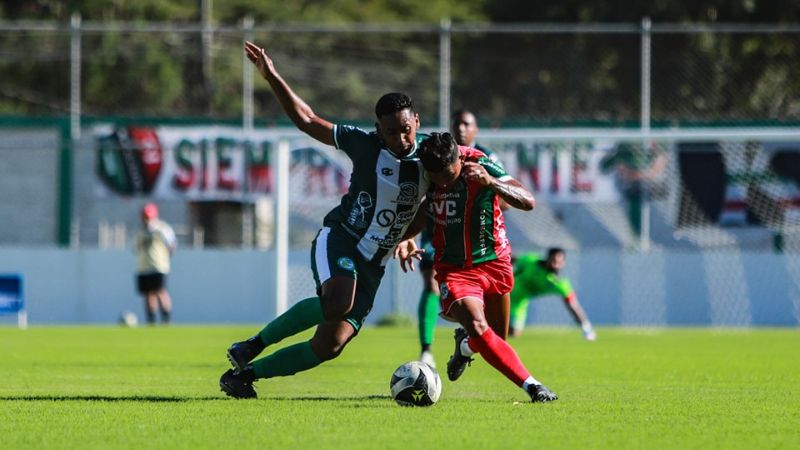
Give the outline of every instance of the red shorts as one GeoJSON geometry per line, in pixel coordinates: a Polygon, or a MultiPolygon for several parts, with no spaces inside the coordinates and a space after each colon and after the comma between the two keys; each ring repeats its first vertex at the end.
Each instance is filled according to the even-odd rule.
{"type": "Polygon", "coordinates": [[[511,292],[514,284],[513,269],[510,259],[499,259],[476,265],[470,268],[465,268],[441,264],[437,264],[435,268],[435,278],[439,284],[440,292],[440,302],[442,317],[450,319],[449,311],[453,303],[466,297],[484,299],[484,294],[506,294],[511,292]]]}

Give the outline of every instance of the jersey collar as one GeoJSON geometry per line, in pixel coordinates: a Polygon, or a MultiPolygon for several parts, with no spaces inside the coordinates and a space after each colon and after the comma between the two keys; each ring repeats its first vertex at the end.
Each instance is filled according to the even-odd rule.
{"type": "Polygon", "coordinates": [[[408,154],[404,156],[399,156],[388,147],[382,139],[380,141],[384,149],[390,154],[394,157],[398,159],[406,159],[411,158],[415,156],[417,151],[418,145],[417,141],[415,140],[412,150],[408,154]]]}

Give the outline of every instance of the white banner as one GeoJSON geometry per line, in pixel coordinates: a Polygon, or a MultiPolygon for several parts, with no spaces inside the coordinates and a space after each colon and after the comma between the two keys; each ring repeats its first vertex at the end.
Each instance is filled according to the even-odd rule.
{"type": "MultiPolygon", "coordinates": [[[[100,183],[98,190],[102,196],[114,193],[125,196],[144,195],[159,199],[217,200],[249,201],[272,193],[274,178],[272,167],[280,135],[274,131],[254,131],[246,134],[239,127],[142,127],[130,126],[119,128],[99,127],[94,130],[97,143],[97,171],[100,183]]],[[[293,169],[300,165],[331,168],[338,172],[346,170],[330,149],[307,138],[292,138],[290,144],[293,169]]]]}

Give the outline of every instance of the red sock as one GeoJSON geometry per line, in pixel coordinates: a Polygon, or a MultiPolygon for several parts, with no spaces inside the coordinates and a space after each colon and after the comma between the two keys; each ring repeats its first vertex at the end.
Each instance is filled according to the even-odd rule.
{"type": "Polygon", "coordinates": [[[489,327],[487,331],[477,338],[469,337],[468,341],[468,345],[479,353],[487,362],[513,382],[519,386],[522,386],[524,381],[530,376],[530,373],[524,365],[515,351],[507,342],[503,340],[489,327]]]}

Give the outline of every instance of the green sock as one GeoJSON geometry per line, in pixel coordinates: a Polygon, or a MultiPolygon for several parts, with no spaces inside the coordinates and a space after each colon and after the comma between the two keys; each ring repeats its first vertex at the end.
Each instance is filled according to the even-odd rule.
{"type": "Polygon", "coordinates": [[[322,362],[312,350],[310,341],[307,341],[295,344],[277,351],[263,358],[257,360],[252,363],[253,370],[257,378],[270,378],[280,376],[289,376],[301,371],[308,370],[322,363],[322,362]]]}
{"type": "Polygon", "coordinates": [[[421,346],[429,345],[433,343],[435,326],[438,318],[439,305],[438,300],[438,296],[434,293],[430,291],[423,291],[418,307],[418,317],[419,337],[421,346]]]}
{"type": "Polygon", "coordinates": [[[266,346],[274,344],[285,338],[296,334],[320,323],[324,320],[322,310],[320,299],[317,297],[312,297],[300,301],[268,324],[259,333],[260,338],[266,346]]]}

